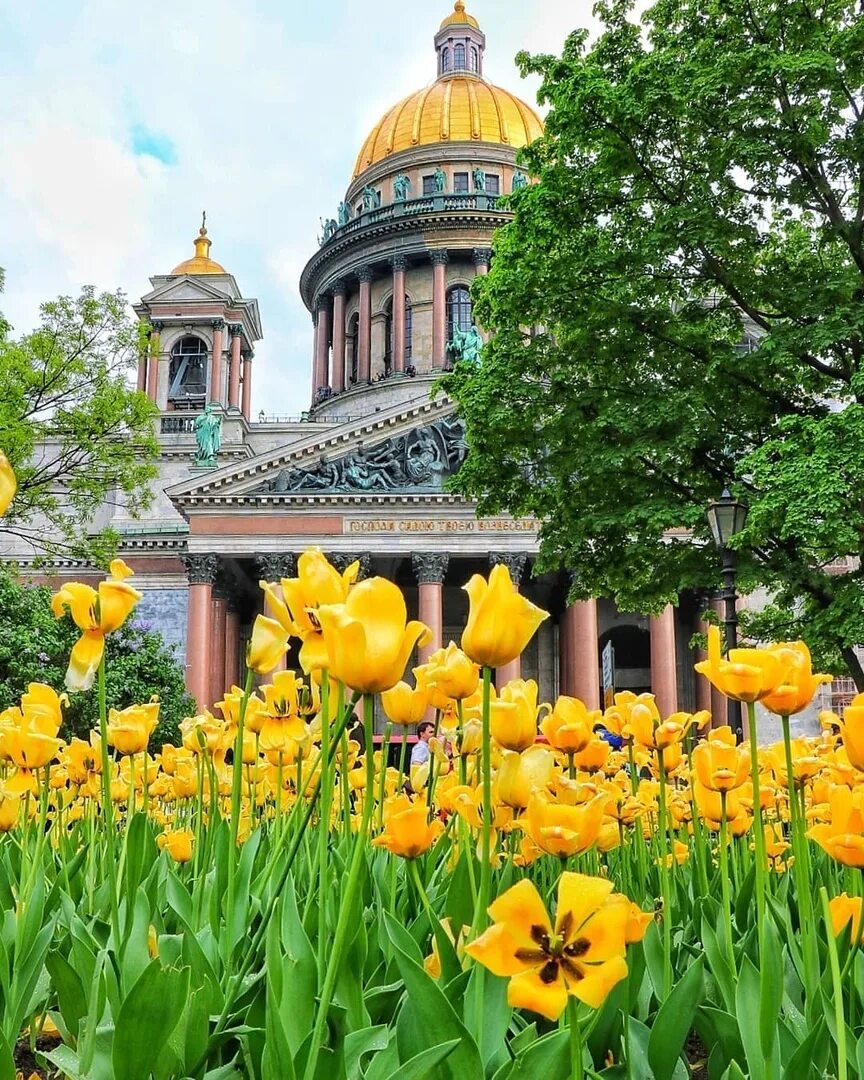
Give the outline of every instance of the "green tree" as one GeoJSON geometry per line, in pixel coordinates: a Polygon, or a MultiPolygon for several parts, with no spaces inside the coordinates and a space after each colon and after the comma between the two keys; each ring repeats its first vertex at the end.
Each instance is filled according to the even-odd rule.
{"type": "MultiPolygon", "coordinates": [[[[80,633],[69,618],[57,619],[52,615],[50,604],[52,591],[48,586],[24,584],[18,581],[6,570],[0,570],[0,710],[16,704],[29,683],[35,681],[47,683],[62,693],[69,654],[80,633]]],[[[160,721],[151,738],[151,750],[166,742],[178,742],[178,722],[197,711],[194,700],[185,690],[183,669],[160,635],[136,620],[134,614],[131,621],[106,638],[106,688],[109,707],[122,708],[132,704],[148,702],[155,693],[161,702],[160,721]]],[[[64,737],[86,737],[90,729],[98,727],[98,700],[94,691],[69,695],[69,704],[64,710],[64,737]]]]}
{"type": "Polygon", "coordinates": [[[751,509],[739,546],[742,588],[764,587],[775,601],[748,625],[751,633],[773,639],[804,638],[827,670],[849,669],[863,690],[864,674],[851,647],[864,641],[861,557],[864,546],[864,88],[864,16],[851,0],[659,0],[636,21],[629,0],[609,0],[595,8],[603,29],[591,43],[585,30],[571,34],[560,57],[519,55],[521,69],[542,76],[541,100],[550,106],[544,137],[523,153],[523,164],[539,181],[510,197],[514,220],[497,234],[493,271],[474,286],[477,316],[493,333],[478,367],[459,366],[444,382],[465,415],[472,452],[456,483],[462,491],[479,498],[482,510],[536,514],[542,521],[541,560],[573,569],[576,595],[609,595],[624,609],[653,611],[686,590],[718,585],[719,563],[705,521],[705,507],[727,484],[751,509]]]}
{"type": "Polygon", "coordinates": [[[89,286],[77,298],[61,297],[42,306],[39,328],[16,339],[8,323],[0,317],[0,444],[16,471],[19,487],[8,514],[0,522],[0,533],[14,534],[37,556],[61,554],[102,563],[117,539],[98,517],[105,505],[122,500],[133,515],[149,504],[158,448],[153,427],[154,407],[145,396],[130,386],[129,376],[143,346],[142,329],[130,319],[123,293],[97,293],[89,286]]]}

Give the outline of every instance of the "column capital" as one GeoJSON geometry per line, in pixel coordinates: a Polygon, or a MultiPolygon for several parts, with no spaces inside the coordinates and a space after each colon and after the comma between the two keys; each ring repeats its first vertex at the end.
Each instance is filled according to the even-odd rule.
{"type": "Polygon", "coordinates": [[[220,567],[220,561],[218,556],[214,554],[185,554],[182,558],[186,568],[187,576],[190,585],[203,584],[213,585],[216,580],[220,567]]]}
{"type": "Polygon", "coordinates": [[[163,330],[165,325],[163,321],[159,320],[155,320],[150,323],[151,330],[158,334],[163,330]]]}
{"type": "Polygon", "coordinates": [[[412,567],[419,584],[443,584],[449,562],[449,555],[445,553],[413,553],[412,558],[412,567]]]}
{"type": "Polygon", "coordinates": [[[328,559],[341,573],[351,564],[357,560],[360,564],[357,581],[364,580],[370,576],[371,564],[371,553],[336,552],[327,554],[328,559]]]}
{"type": "Polygon", "coordinates": [[[449,252],[445,249],[433,249],[428,252],[430,260],[433,265],[446,265],[449,261],[449,252]]]}
{"type": "Polygon", "coordinates": [[[347,290],[346,282],[342,279],[338,279],[332,283],[328,290],[331,296],[335,297],[342,294],[344,296],[347,290]]]}
{"type": "Polygon", "coordinates": [[[212,326],[213,330],[224,330],[226,325],[225,320],[221,318],[217,318],[212,320],[212,326]]]}
{"type": "Polygon", "coordinates": [[[408,267],[408,259],[406,255],[399,253],[391,256],[389,260],[391,266],[394,271],[405,271],[408,267]]]}
{"type": "Polygon", "coordinates": [[[367,283],[372,281],[374,277],[374,273],[371,266],[362,266],[356,272],[356,276],[359,282],[363,283],[367,283]]]}
{"type": "Polygon", "coordinates": [[[513,582],[517,586],[521,583],[522,577],[528,564],[528,555],[524,553],[489,552],[489,561],[490,567],[501,564],[506,566],[513,582]]]}
{"type": "Polygon", "coordinates": [[[492,255],[492,250],[489,248],[474,248],[472,254],[472,258],[475,265],[489,265],[492,255]]]}
{"type": "Polygon", "coordinates": [[[243,328],[241,323],[229,323],[228,326],[229,333],[233,336],[237,337],[242,335],[243,328]]]}
{"type": "Polygon", "coordinates": [[[316,315],[319,314],[323,311],[328,310],[331,298],[326,291],[317,295],[313,305],[316,315]]]}
{"type": "Polygon", "coordinates": [[[292,553],[263,553],[256,556],[255,563],[256,569],[261,578],[269,582],[277,582],[284,578],[290,578],[296,576],[296,556],[292,553]]]}

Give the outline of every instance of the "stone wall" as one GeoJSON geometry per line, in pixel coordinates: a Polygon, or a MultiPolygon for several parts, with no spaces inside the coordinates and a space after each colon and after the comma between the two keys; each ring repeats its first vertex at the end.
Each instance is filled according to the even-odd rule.
{"type": "Polygon", "coordinates": [[[142,588],[143,596],[134,613],[134,624],[159,632],[168,646],[172,647],[178,663],[185,666],[188,591],[186,587],[152,589],[142,588]]]}

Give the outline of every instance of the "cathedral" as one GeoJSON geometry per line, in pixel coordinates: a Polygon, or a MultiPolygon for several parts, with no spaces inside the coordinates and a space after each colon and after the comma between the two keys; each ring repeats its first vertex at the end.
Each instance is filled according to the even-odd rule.
{"type": "MultiPolygon", "coordinates": [[[[426,85],[389,108],[361,145],[342,200],[302,273],[298,288],[312,318],[308,409],[298,421],[277,422],[250,415],[255,346],[264,333],[258,302],[245,295],[229,269],[215,258],[205,223],[194,241],[194,255],[155,277],[134,309],[149,331],[149,350],[139,363],[138,388],[156,404],[160,454],[153,503],[143,518],[133,519],[120,507],[104,508],[96,525],[114,527],[144,597],[137,614],[175,645],[191,692],[202,709],[220,699],[226,686],[241,680],[245,643],[264,599],[258,581],[293,576],[297,554],[310,545],[320,546],[337,566],[360,559],[361,575],[385,575],[403,588],[410,614],[431,626],[434,635],[417,660],[461,633],[469,604],[461,587],[471,575],[503,561],[526,596],[552,613],[520,660],[497,673],[499,681],[521,676],[538,680],[542,701],[567,692],[598,708],[612,689],[653,690],[663,713],[711,707],[709,685],[694,678],[690,638],[699,627],[697,602],[686,598],[653,617],[621,612],[603,598],[568,604],[566,574],[534,575],[538,530],[533,519],[479,518],[472,503],[450,492],[447,483],[467,453],[462,423],[435,382],[454,360],[477,358],[484,334],[472,318],[470,283],[489,269],[495,231],[509,220],[498,198],[531,181],[519,167],[517,151],[542,134],[542,120],[530,105],[484,78],[485,33],[460,0],[435,31],[426,85]]],[[[95,571],[57,563],[46,580],[100,580],[95,571]]],[[[24,553],[7,550],[26,569],[24,553]]]]}

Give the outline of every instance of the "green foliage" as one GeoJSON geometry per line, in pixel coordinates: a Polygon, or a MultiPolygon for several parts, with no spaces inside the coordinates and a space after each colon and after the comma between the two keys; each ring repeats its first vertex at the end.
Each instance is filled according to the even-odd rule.
{"type": "MultiPolygon", "coordinates": [[[[70,651],[80,633],[69,618],[55,619],[50,608],[51,589],[46,586],[20,584],[7,571],[0,571],[0,676],[0,710],[16,703],[31,681],[45,682],[62,692],[70,651]]],[[[178,742],[178,723],[184,716],[195,714],[195,703],[185,690],[183,671],[159,633],[138,624],[133,620],[106,639],[106,686],[108,707],[122,708],[132,704],[148,702],[155,693],[161,701],[160,721],[151,738],[151,748],[158,748],[164,742],[178,742]]],[[[91,728],[98,727],[98,702],[96,693],[69,694],[69,705],[64,709],[65,723],[63,735],[85,737],[91,728]]]]}
{"type": "Polygon", "coordinates": [[[717,587],[720,564],[705,521],[705,507],[727,485],[752,508],[739,545],[743,588],[767,587],[777,603],[750,626],[753,633],[808,640],[819,662],[864,678],[850,646],[864,641],[860,559],[864,545],[864,369],[864,22],[853,0],[833,0],[815,9],[798,0],[659,0],[636,23],[629,0],[599,3],[603,31],[591,45],[582,30],[570,36],[560,57],[519,55],[522,70],[542,76],[541,99],[550,105],[544,137],[523,153],[523,164],[539,181],[509,197],[515,220],[497,234],[493,270],[475,284],[476,315],[493,332],[478,366],[460,365],[444,382],[466,418],[472,454],[455,481],[460,491],[479,498],[483,512],[533,513],[543,522],[541,556],[546,568],[563,562],[573,571],[577,596],[608,595],[626,610],[654,611],[683,591],[717,587]],[[828,574],[826,565],[851,558],[843,574],[828,574]]]}
{"type": "Polygon", "coordinates": [[[37,555],[65,554],[101,563],[116,539],[97,517],[106,500],[122,499],[133,515],[146,506],[151,498],[150,482],[156,474],[153,462],[158,450],[153,427],[154,406],[128,382],[143,343],[142,328],[131,320],[123,293],[97,294],[92,287],[85,287],[78,298],[62,297],[42,305],[40,326],[31,333],[13,339],[9,325],[0,316],[0,444],[16,471],[19,489],[0,530],[21,539],[37,555]]]}

